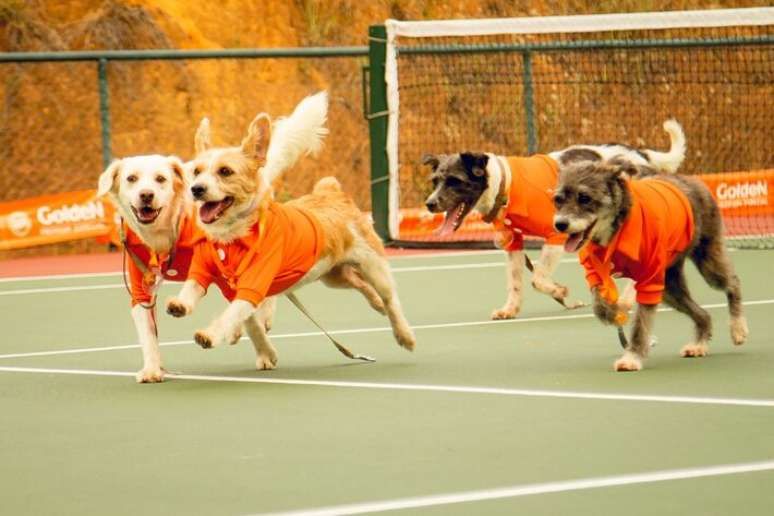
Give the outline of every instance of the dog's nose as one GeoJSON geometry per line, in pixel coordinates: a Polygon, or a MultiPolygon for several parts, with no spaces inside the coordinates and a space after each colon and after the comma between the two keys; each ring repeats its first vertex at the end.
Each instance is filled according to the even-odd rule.
{"type": "Polygon", "coordinates": [[[569,224],[566,220],[562,219],[556,219],[554,222],[554,226],[556,230],[560,232],[564,232],[568,229],[569,225],[569,224]]]}
{"type": "Polygon", "coordinates": [[[206,191],[206,187],[202,186],[203,185],[196,184],[191,187],[191,191],[194,197],[194,198],[199,199],[203,196],[206,191]]]}
{"type": "Polygon", "coordinates": [[[143,204],[149,204],[153,201],[154,195],[153,191],[148,190],[144,190],[139,193],[139,195],[140,199],[143,204]]]}
{"type": "Polygon", "coordinates": [[[427,201],[426,204],[427,209],[431,212],[435,212],[436,211],[438,207],[438,203],[437,201],[431,200],[432,201],[427,201]]]}

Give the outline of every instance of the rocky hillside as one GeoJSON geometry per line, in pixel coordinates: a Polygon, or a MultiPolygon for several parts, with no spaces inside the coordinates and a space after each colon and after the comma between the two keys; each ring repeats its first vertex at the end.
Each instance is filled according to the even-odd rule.
{"type": "MultiPolygon", "coordinates": [[[[517,1],[495,0],[271,0],[214,2],[203,0],[0,0],[0,51],[179,48],[188,49],[213,48],[367,45],[367,27],[388,18],[419,19],[494,17],[765,5],[767,1],[627,0],[596,2],[589,0],[551,0],[517,1]]],[[[203,115],[212,118],[216,143],[238,142],[249,120],[260,110],[276,116],[286,113],[304,96],[324,88],[331,92],[330,133],[324,153],[317,159],[308,159],[286,177],[280,195],[294,196],[308,191],[316,178],[333,173],[364,209],[370,209],[368,139],[367,125],[363,117],[360,75],[364,60],[358,58],[294,59],[125,62],[109,64],[113,156],[155,152],[175,154],[187,159],[191,154],[194,129],[203,115]]],[[[2,64],[0,73],[0,201],[50,193],[94,187],[102,166],[96,68],[94,63],[2,64]]],[[[82,242],[22,252],[28,254],[77,252],[94,249],[94,243],[82,242]]]]}

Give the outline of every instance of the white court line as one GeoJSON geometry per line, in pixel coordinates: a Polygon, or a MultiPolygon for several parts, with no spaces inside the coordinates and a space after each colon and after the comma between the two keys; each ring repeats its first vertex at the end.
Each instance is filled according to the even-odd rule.
{"type": "MultiPolygon", "coordinates": [[[[83,286],[51,287],[0,291],[0,296],[6,296],[32,294],[51,293],[97,290],[119,288],[123,288],[124,284],[107,284],[105,285],[87,285],[83,286]]],[[[397,267],[391,269],[395,273],[426,271],[428,272],[445,270],[466,269],[472,269],[496,267],[505,267],[504,262],[481,262],[483,263],[461,264],[456,264],[433,266],[397,267]]]]}
{"type": "MultiPolygon", "coordinates": [[[[774,399],[757,399],[655,395],[641,394],[621,394],[597,392],[565,391],[468,386],[364,382],[311,380],[283,378],[200,375],[169,373],[165,376],[170,379],[211,382],[271,384],[380,390],[435,392],[526,397],[637,402],[647,402],[731,406],[759,407],[774,408],[774,399]]],[[[90,376],[134,377],[136,373],[123,371],[0,366],[0,372],[43,374],[56,374],[90,376]]]]}
{"type": "MultiPolygon", "coordinates": [[[[488,320],[430,324],[411,326],[414,330],[437,329],[463,327],[540,322],[563,320],[586,319],[593,318],[595,314],[589,313],[581,314],[546,316],[505,320],[488,320]]],[[[48,356],[121,350],[140,348],[139,344],[81,348],[6,354],[0,355],[0,360],[7,359],[48,356]]],[[[341,335],[386,332],[392,332],[392,327],[378,327],[332,330],[327,333],[334,335],[341,335]]],[[[270,335],[271,339],[315,337],[324,336],[322,332],[317,331],[270,335]]],[[[190,345],[194,342],[190,339],[160,342],[159,346],[167,346],[190,345]]],[[[774,299],[742,302],[746,306],[774,304],[774,299]]],[[[706,309],[726,308],[725,303],[700,305],[706,309]]],[[[672,312],[672,308],[659,308],[658,312],[672,312]]],[[[240,340],[249,340],[246,336],[240,340]]]]}
{"type": "MultiPolygon", "coordinates": [[[[284,512],[264,513],[264,516],[339,516],[408,509],[520,497],[526,496],[650,483],[768,471],[774,470],[774,461],[756,462],[710,466],[591,478],[533,484],[519,485],[501,488],[379,501],[284,512]]],[[[471,513],[477,512],[471,507],[471,513]]]]}
{"type": "MultiPolygon", "coordinates": [[[[449,270],[479,269],[486,268],[505,267],[505,261],[500,262],[485,262],[465,264],[455,264],[431,266],[395,267],[391,269],[393,273],[416,272],[429,272],[449,270]]],[[[66,292],[75,291],[82,291],[123,288],[124,284],[107,284],[105,285],[95,285],[60,287],[53,287],[0,291],[0,296],[66,292]]],[[[562,259],[560,263],[577,263],[577,259],[562,259]]]]}
{"type": "MultiPolygon", "coordinates": [[[[0,283],[34,281],[74,279],[89,278],[112,277],[119,277],[122,273],[118,271],[114,272],[92,273],[57,274],[47,275],[25,276],[19,276],[0,278],[0,283]]],[[[503,254],[502,250],[479,250],[473,251],[448,252],[429,254],[405,255],[391,256],[387,260],[419,259],[452,257],[461,256],[481,256],[497,254],[503,254]]]]}

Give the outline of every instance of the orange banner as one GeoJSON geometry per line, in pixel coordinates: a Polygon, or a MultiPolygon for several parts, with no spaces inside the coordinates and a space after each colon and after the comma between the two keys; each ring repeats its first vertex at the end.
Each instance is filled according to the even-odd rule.
{"type": "Polygon", "coordinates": [[[774,214],[774,173],[774,169],[757,171],[710,174],[703,174],[698,176],[710,189],[722,212],[724,217],[733,217],[774,214]]]}
{"type": "Polygon", "coordinates": [[[106,199],[97,199],[95,189],[44,196],[5,203],[0,203],[0,251],[95,237],[107,237],[116,229],[115,210],[111,202],[106,199]]]}

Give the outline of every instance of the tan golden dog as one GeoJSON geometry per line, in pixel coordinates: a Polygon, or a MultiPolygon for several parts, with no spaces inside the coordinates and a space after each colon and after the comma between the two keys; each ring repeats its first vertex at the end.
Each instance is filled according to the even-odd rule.
{"type": "Polygon", "coordinates": [[[251,323],[253,314],[264,298],[295,289],[318,279],[330,287],[355,288],[363,294],[374,309],[388,316],[397,342],[409,351],[415,347],[415,338],[403,314],[382,244],[368,221],[349,196],[343,193],[337,180],[331,177],[321,179],[310,194],[284,204],[271,200],[268,172],[263,168],[271,139],[271,121],[267,115],[261,113],[252,122],[240,146],[213,149],[210,144],[209,124],[202,123],[195,138],[196,156],[191,165],[191,189],[197,210],[197,221],[209,239],[196,247],[191,271],[179,295],[167,300],[167,312],[179,318],[191,313],[211,282],[224,277],[233,289],[228,308],[205,329],[195,333],[195,341],[205,349],[235,341],[243,324],[252,339],[272,348],[263,326],[251,323]]]}

